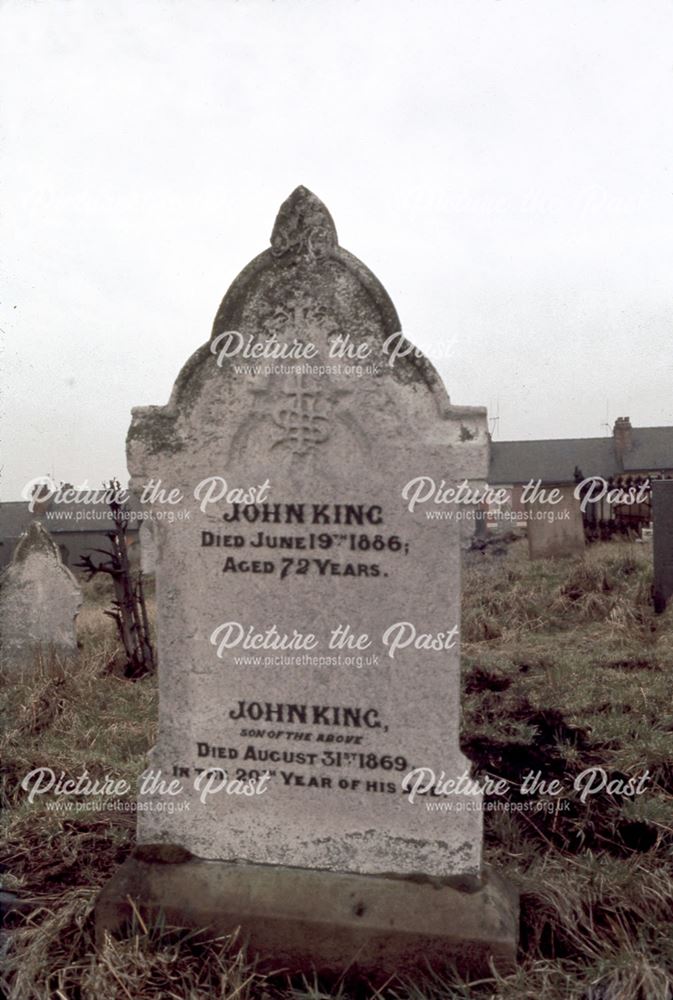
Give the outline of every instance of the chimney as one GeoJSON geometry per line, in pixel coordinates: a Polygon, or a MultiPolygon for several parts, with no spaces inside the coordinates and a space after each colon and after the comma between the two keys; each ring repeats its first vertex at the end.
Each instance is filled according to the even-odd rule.
{"type": "Polygon", "coordinates": [[[620,417],[616,419],[613,430],[613,435],[615,451],[618,461],[623,465],[624,456],[633,448],[632,427],[631,422],[629,417],[620,417]]]}

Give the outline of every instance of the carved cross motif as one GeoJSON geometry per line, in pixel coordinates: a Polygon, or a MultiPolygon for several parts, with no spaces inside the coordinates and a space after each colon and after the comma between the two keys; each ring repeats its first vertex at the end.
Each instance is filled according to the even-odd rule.
{"type": "Polygon", "coordinates": [[[313,456],[321,446],[330,439],[337,427],[348,435],[354,449],[360,453],[368,451],[367,436],[353,413],[341,404],[353,391],[311,378],[300,372],[282,380],[270,378],[264,387],[249,387],[255,403],[252,409],[233,434],[229,459],[234,460],[241,456],[253,435],[262,434],[270,444],[270,449],[285,452],[293,461],[313,456]]]}
{"type": "Polygon", "coordinates": [[[304,375],[296,375],[295,383],[282,390],[282,396],[271,413],[273,422],[283,433],[274,441],[273,448],[283,445],[288,445],[293,455],[302,456],[306,455],[318,445],[327,441],[330,435],[330,408],[324,392],[320,388],[312,389],[305,386],[304,375]]]}

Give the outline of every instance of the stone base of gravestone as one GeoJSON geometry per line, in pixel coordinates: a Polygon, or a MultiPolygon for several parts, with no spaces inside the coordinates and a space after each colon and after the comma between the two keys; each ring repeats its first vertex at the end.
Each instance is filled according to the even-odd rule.
{"type": "Polygon", "coordinates": [[[493,968],[504,975],[514,969],[517,948],[519,903],[517,893],[493,872],[487,871],[480,880],[462,876],[444,880],[422,877],[397,878],[196,859],[182,849],[159,845],[143,845],[123,864],[100,894],[96,909],[97,936],[101,944],[106,934],[124,934],[140,915],[147,925],[161,919],[169,926],[192,928],[218,934],[230,934],[239,928],[240,940],[257,960],[260,971],[282,970],[292,974],[316,972],[324,976],[364,978],[376,986],[396,975],[407,977],[456,969],[465,976],[491,975],[493,968]]]}

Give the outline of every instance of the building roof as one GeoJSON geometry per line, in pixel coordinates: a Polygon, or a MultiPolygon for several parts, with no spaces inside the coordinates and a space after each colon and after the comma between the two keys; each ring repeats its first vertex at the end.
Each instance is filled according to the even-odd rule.
{"type": "MultiPolygon", "coordinates": [[[[47,530],[54,535],[85,532],[108,532],[113,528],[112,514],[107,505],[101,503],[91,504],[78,503],[60,504],[53,504],[46,513],[30,513],[27,501],[0,502],[0,540],[17,539],[34,519],[39,519],[47,530]]],[[[134,500],[126,505],[128,509],[137,512],[141,508],[134,500]]],[[[131,530],[139,528],[139,520],[131,519],[128,526],[131,530]]]]}
{"type": "Polygon", "coordinates": [[[29,511],[27,502],[21,501],[19,502],[4,502],[0,503],[0,539],[16,539],[29,525],[32,518],[29,511]]]}
{"type": "Polygon", "coordinates": [[[673,469],[673,427],[635,428],[631,429],[631,446],[620,463],[613,437],[491,442],[489,483],[493,485],[526,483],[532,480],[553,483],[575,483],[575,468],[579,469],[583,477],[600,476],[606,479],[628,472],[653,472],[673,469]]]}
{"type": "Polygon", "coordinates": [[[632,447],[624,456],[624,471],[640,471],[669,470],[673,469],[673,427],[659,427],[641,428],[633,427],[632,432],[632,447]]]}
{"type": "Polygon", "coordinates": [[[621,472],[615,454],[613,438],[598,438],[492,442],[489,475],[489,483],[493,485],[524,483],[534,480],[557,483],[575,482],[575,471],[578,467],[584,477],[595,475],[608,478],[621,472]]]}

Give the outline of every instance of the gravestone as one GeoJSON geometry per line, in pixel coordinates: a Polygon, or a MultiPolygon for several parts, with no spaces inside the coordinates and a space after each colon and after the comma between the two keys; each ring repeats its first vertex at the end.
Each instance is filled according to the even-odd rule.
{"type": "Polygon", "coordinates": [[[459,749],[460,526],[454,519],[429,519],[424,508],[410,509],[407,484],[419,476],[447,482],[485,478],[486,441],[463,428],[485,426],[483,408],[453,408],[433,367],[402,338],[395,309],[380,283],[357,259],[339,247],[333,222],[323,203],[299,187],[281,207],[268,249],[238,276],[217,313],[211,339],[186,362],[167,406],[135,408],[127,446],[132,489],[147,502],[152,515],[141,539],[156,574],[160,697],[158,741],[149,759],[151,774],[178,782],[170,809],[158,808],[153,788],[145,787],[139,806],[138,851],[103,893],[98,906],[98,929],[116,928],[128,914],[128,892],[140,907],[160,908],[174,920],[224,930],[240,924],[255,949],[292,967],[344,968],[354,961],[371,976],[436,959],[486,967],[490,958],[509,966],[515,948],[515,903],[495,876],[482,873],[481,796],[462,790],[442,799],[428,791],[439,781],[469,782],[469,763],[459,749]],[[181,505],[172,522],[163,516],[169,495],[181,505]]]}
{"type": "Polygon", "coordinates": [[[664,611],[673,593],[673,480],[652,480],[653,553],[654,571],[654,601],[656,613],[660,613],[664,611]]]}
{"type": "Polygon", "coordinates": [[[14,669],[34,667],[39,654],[69,656],[77,653],[76,618],[82,603],[81,589],[73,575],[63,564],[59,548],[45,528],[35,519],[17,542],[11,561],[0,577],[0,660],[4,666],[14,669]]]}
{"type": "Polygon", "coordinates": [[[582,554],[585,549],[585,537],[580,502],[573,494],[560,487],[561,495],[558,503],[552,504],[545,501],[535,501],[525,505],[528,515],[527,528],[530,559],[567,557],[582,554]]]}

